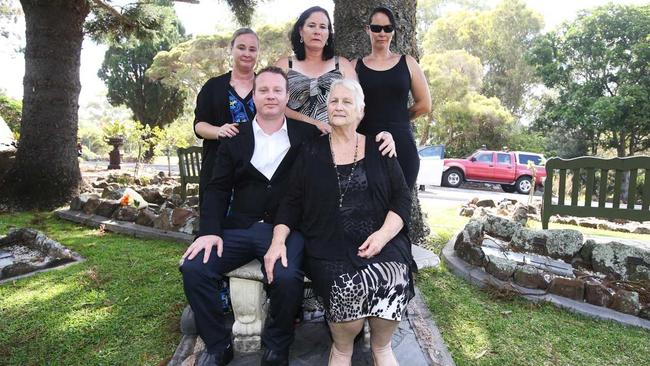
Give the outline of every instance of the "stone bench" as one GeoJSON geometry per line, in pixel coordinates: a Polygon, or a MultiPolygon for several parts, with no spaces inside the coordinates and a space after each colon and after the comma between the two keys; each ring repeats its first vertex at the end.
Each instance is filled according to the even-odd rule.
{"type": "MultiPolygon", "coordinates": [[[[261,347],[261,336],[267,313],[266,293],[264,289],[263,278],[260,261],[254,260],[247,264],[226,274],[229,278],[229,285],[231,304],[234,315],[234,323],[232,329],[234,349],[239,353],[257,352],[261,347]]],[[[440,261],[437,255],[430,251],[421,247],[412,245],[413,256],[419,269],[434,267],[438,266],[440,261]]],[[[182,318],[193,317],[187,308],[182,318]]],[[[370,341],[367,327],[366,326],[366,342],[370,341]]],[[[189,321],[193,323],[193,319],[189,320],[185,319],[181,323],[189,321]]],[[[310,280],[305,278],[306,283],[310,280]]]]}

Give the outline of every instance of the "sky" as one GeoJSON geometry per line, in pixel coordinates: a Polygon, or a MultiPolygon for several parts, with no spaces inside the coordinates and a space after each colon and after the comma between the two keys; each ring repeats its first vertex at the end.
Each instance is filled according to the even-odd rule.
{"type": "MultiPolygon", "coordinates": [[[[175,3],[175,9],[185,28],[187,33],[195,35],[212,33],[232,30],[236,28],[236,23],[225,1],[209,0],[201,0],[199,4],[175,3]]],[[[22,80],[24,73],[24,65],[23,54],[13,51],[24,43],[24,21],[20,20],[14,26],[15,33],[22,37],[0,38],[0,88],[14,98],[22,98],[22,80]]],[[[96,74],[101,65],[107,47],[86,39],[82,47],[80,76],[82,88],[80,96],[80,106],[95,100],[104,98],[107,89],[96,74]]],[[[254,16],[258,23],[280,23],[297,19],[300,12],[311,6],[318,5],[328,10],[333,15],[334,4],[332,0],[269,0],[260,2],[254,16]]],[[[563,22],[573,19],[579,10],[606,4],[610,0],[526,0],[527,5],[544,16],[545,30],[553,29],[563,22]]],[[[649,0],[619,0],[613,2],[621,4],[640,4],[649,3],[649,0]]],[[[485,0],[488,4],[495,5],[498,0],[485,0]]],[[[113,3],[128,2],[127,0],[114,0],[113,3]]],[[[12,0],[17,4],[19,0],[12,0]]]]}

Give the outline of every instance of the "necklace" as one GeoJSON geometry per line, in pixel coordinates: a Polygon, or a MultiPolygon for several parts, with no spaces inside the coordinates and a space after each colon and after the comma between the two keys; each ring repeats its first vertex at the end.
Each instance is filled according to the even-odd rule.
{"type": "Polygon", "coordinates": [[[344,190],[342,189],[340,176],[346,177],[343,174],[339,173],[334,151],[332,144],[331,133],[328,136],[332,158],[333,165],[336,173],[338,189],[339,193],[339,208],[342,208],[342,204],[344,197],[348,190],[350,186],[352,178],[354,174],[355,169],[357,165],[358,145],[358,134],[356,134],[355,144],[355,148],[352,167],[350,173],[347,177],[347,183],[344,190]]]}

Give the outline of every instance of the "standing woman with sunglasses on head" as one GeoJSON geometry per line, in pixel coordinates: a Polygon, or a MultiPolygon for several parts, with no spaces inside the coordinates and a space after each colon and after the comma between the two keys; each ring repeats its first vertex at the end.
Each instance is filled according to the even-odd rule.
{"type": "Polygon", "coordinates": [[[419,168],[419,158],[410,121],[431,111],[431,101],[429,89],[425,76],[415,59],[408,55],[400,55],[390,51],[390,45],[395,32],[395,19],[392,11],[384,7],[377,7],[371,13],[366,31],[370,38],[372,49],[370,54],[352,62],[365,95],[365,116],[357,129],[364,135],[373,135],[380,131],[388,131],[393,135],[398,153],[398,160],[403,171],[407,185],[410,189],[414,188],[419,168]],[[413,94],[414,104],[408,107],[409,92],[413,94]]]}

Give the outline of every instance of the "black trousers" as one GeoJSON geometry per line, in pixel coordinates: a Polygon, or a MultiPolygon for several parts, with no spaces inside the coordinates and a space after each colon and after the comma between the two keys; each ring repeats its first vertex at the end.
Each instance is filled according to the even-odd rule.
{"type": "MultiPolygon", "coordinates": [[[[231,329],[226,329],[218,285],[224,274],[241,266],[256,258],[260,260],[267,284],[263,260],[272,240],[272,224],[256,223],[247,229],[226,229],[223,234],[223,250],[222,257],[217,257],[216,248],[212,251],[208,262],[203,265],[203,251],[192,260],[186,259],[180,268],[183,277],[185,294],[194,313],[198,332],[206,345],[208,352],[213,353],[222,350],[231,340],[231,329]]],[[[274,282],[266,287],[270,300],[270,309],[261,341],[267,349],[282,351],[290,346],[294,338],[294,322],[295,316],[302,302],[304,279],[302,264],[304,241],[301,233],[293,232],[286,240],[288,267],[283,267],[280,260],[276,262],[274,270],[274,282]]]]}

